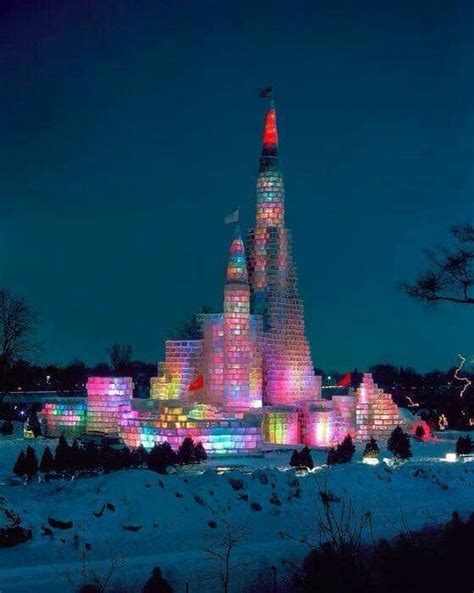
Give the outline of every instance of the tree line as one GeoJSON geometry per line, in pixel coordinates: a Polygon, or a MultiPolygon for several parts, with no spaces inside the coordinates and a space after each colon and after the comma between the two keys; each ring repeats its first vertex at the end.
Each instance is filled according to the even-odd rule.
{"type": "Polygon", "coordinates": [[[105,442],[100,445],[91,440],[80,442],[75,438],[70,446],[65,436],[61,436],[53,453],[48,445],[44,450],[39,462],[34,448],[30,446],[20,452],[13,468],[13,472],[20,477],[30,479],[39,472],[44,475],[56,474],[69,475],[116,471],[126,469],[137,469],[146,468],[159,473],[165,474],[171,466],[195,464],[201,463],[207,459],[207,454],[201,442],[195,443],[192,438],[186,437],[178,449],[174,451],[168,442],[155,444],[149,452],[141,444],[138,448],[130,449],[126,446],[118,448],[112,447],[105,442]]]}

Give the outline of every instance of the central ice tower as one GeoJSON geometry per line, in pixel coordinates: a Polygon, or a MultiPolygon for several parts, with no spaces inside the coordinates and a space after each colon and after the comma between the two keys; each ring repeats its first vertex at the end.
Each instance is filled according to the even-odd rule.
{"type": "Polygon", "coordinates": [[[285,194],[283,176],[279,167],[276,111],[272,102],[266,115],[263,136],[263,145],[256,186],[256,226],[247,235],[248,273],[251,292],[251,313],[263,316],[264,341],[263,384],[264,405],[291,405],[314,401],[319,395],[308,342],[305,335],[303,306],[298,294],[297,277],[291,250],[291,232],[285,228],[285,194]]]}

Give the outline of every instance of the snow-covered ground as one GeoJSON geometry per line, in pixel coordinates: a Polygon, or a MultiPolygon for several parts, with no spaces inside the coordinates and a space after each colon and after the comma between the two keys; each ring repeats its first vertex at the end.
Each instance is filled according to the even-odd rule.
{"type": "MultiPolygon", "coordinates": [[[[13,548],[0,550],[0,590],[5,593],[73,591],[65,576],[77,579],[83,564],[80,553],[84,543],[90,544],[86,564],[105,573],[111,557],[125,560],[125,568],[115,571],[137,592],[155,564],[161,566],[177,592],[184,591],[184,582],[190,582],[190,593],[206,590],[217,591],[212,580],[215,570],[203,550],[207,535],[219,533],[225,522],[234,525],[246,525],[247,537],[238,547],[237,556],[247,564],[235,576],[235,591],[245,591],[243,582],[275,563],[279,580],[288,569],[288,561],[301,559],[308,549],[291,539],[315,533],[315,514],[320,507],[319,488],[329,491],[340,499],[352,500],[357,515],[370,510],[375,537],[392,537],[406,528],[415,529],[447,521],[455,509],[465,516],[474,510],[474,463],[450,463],[439,461],[448,452],[453,452],[456,433],[438,441],[425,443],[413,442],[414,458],[396,470],[382,463],[375,467],[362,464],[359,448],[352,463],[328,468],[324,466],[326,451],[313,451],[316,471],[301,475],[287,466],[291,450],[269,451],[262,457],[212,461],[183,474],[162,476],[147,470],[128,470],[92,478],[13,485],[11,469],[19,450],[27,444],[20,436],[0,438],[0,500],[5,507],[14,509],[33,530],[33,540],[13,548]],[[49,517],[74,523],[69,530],[54,529],[54,535],[42,535],[42,525],[47,526],[49,517]]],[[[31,441],[40,457],[46,441],[31,441]]],[[[342,508],[342,502],[334,502],[335,509],[342,508]]],[[[390,456],[383,450],[379,458],[390,456]]]]}

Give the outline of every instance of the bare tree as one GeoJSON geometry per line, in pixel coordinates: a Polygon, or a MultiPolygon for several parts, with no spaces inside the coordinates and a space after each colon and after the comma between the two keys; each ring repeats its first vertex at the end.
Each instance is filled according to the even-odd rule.
{"type": "Polygon", "coordinates": [[[467,224],[452,226],[450,232],[455,241],[455,247],[439,246],[434,250],[427,250],[427,257],[431,264],[430,268],[419,276],[414,283],[403,283],[402,287],[410,297],[423,302],[432,304],[441,301],[464,304],[474,304],[474,298],[470,291],[474,282],[474,225],[467,224]]]}
{"type": "Polygon", "coordinates": [[[120,374],[125,374],[130,373],[131,369],[132,351],[132,347],[128,344],[124,344],[114,343],[108,350],[109,355],[111,364],[115,373],[120,374]]]}
{"type": "Polygon", "coordinates": [[[30,303],[26,298],[13,294],[9,289],[0,289],[0,380],[3,384],[3,379],[5,374],[15,361],[21,358],[25,358],[32,353],[37,346],[33,339],[35,333],[37,328],[37,317],[30,303]]]}
{"type": "Polygon", "coordinates": [[[203,549],[210,559],[216,564],[219,578],[223,586],[223,593],[228,593],[230,585],[230,578],[233,571],[240,566],[242,566],[246,563],[235,563],[233,560],[233,554],[236,547],[248,537],[248,530],[245,525],[232,523],[224,519],[222,522],[222,526],[218,532],[211,534],[206,534],[206,543],[203,549]]]}

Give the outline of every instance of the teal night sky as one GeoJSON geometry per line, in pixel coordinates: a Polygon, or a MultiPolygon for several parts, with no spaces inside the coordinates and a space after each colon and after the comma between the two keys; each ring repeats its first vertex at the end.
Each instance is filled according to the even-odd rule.
{"type": "Polygon", "coordinates": [[[396,284],[413,278],[424,265],[423,249],[446,240],[450,224],[472,221],[474,184],[474,4],[468,1],[318,2],[107,0],[5,2],[0,6],[0,243],[1,253],[0,284],[31,298],[41,316],[42,360],[65,362],[77,357],[92,363],[106,358],[106,347],[114,341],[131,343],[137,358],[157,362],[163,355],[163,342],[181,319],[206,303],[221,311],[226,259],[233,228],[223,225],[223,217],[240,205],[243,231],[254,222],[254,190],[265,107],[257,92],[264,86],[274,86],[286,189],[287,226],[293,230],[295,255],[314,362],[318,367],[345,370],[384,361],[414,366],[421,370],[453,365],[457,352],[474,354],[472,310],[448,305],[429,310],[405,297],[396,284]]]}

